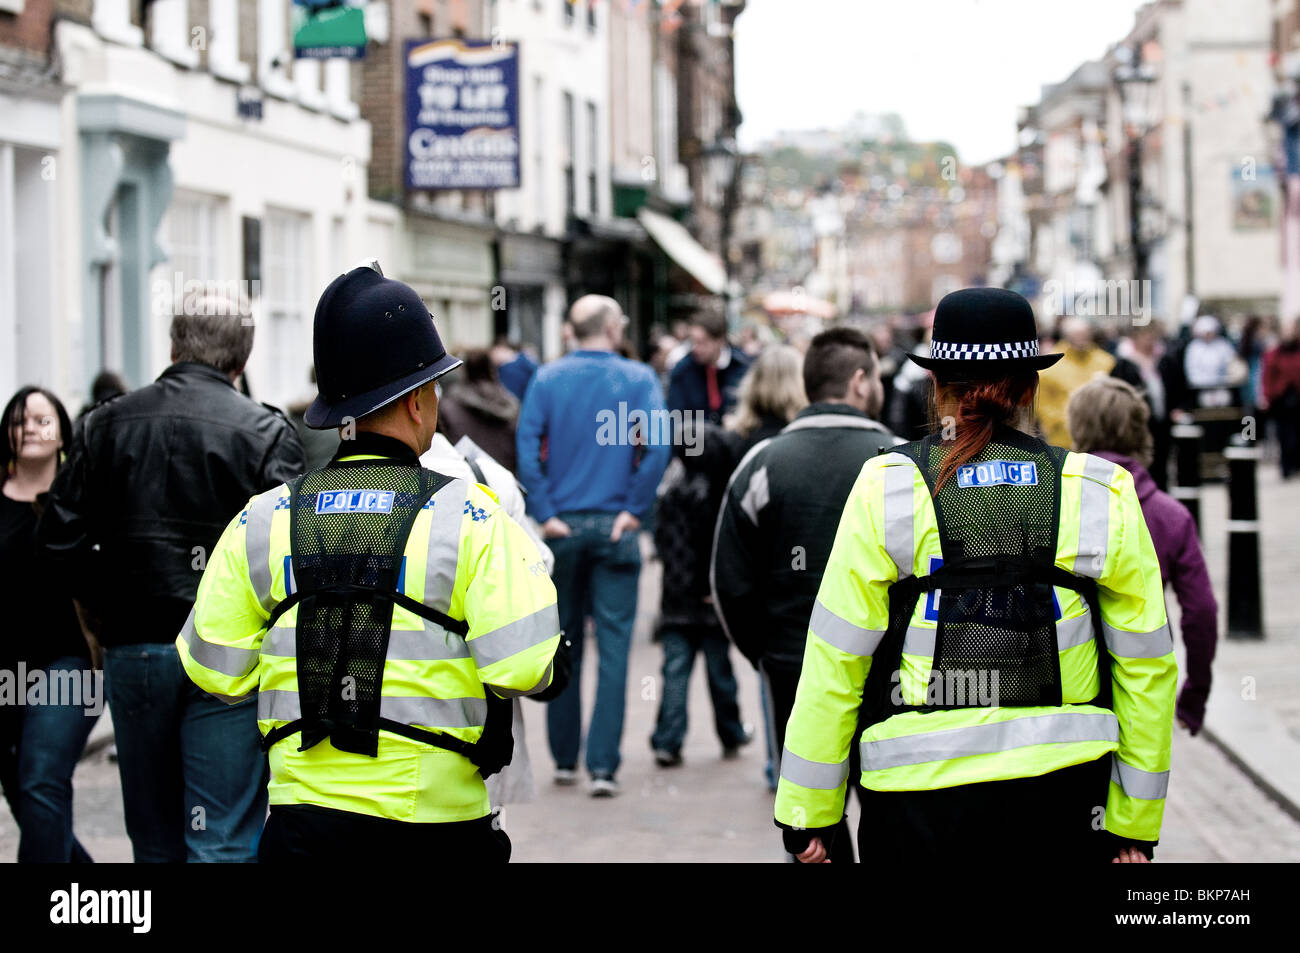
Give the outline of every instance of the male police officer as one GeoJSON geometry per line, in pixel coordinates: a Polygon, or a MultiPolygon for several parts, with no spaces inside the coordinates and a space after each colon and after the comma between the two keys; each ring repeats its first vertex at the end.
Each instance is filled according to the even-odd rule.
{"type": "Polygon", "coordinates": [[[560,638],[555,592],[535,543],[503,512],[488,488],[421,468],[417,458],[430,447],[438,413],[434,381],[462,363],[445,351],[428,310],[414,290],[367,265],[331,282],[318,303],[314,328],[318,397],[305,416],[313,429],[339,428],[344,441],[329,465],[254,498],[228,525],[204,573],[194,610],[176,643],[186,671],[202,689],[232,702],[258,691],[258,723],[271,764],[270,815],[259,849],[260,859],[383,859],[398,853],[463,860],[507,860],[510,841],[493,821],[483,778],[509,760],[509,704],[504,705],[505,733],[496,730],[502,698],[542,693],[564,677],[553,665],[560,638]]]}

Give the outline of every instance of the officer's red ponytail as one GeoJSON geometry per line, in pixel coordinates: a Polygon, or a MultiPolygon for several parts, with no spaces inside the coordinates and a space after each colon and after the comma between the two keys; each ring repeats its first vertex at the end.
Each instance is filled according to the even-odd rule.
{"type": "Polygon", "coordinates": [[[934,381],[934,411],[940,434],[953,434],[954,439],[943,441],[948,451],[935,480],[935,494],[957,469],[981,452],[989,443],[998,424],[1017,426],[1033,400],[1038,382],[1038,372],[1030,371],[999,379],[970,381],[934,381]]]}

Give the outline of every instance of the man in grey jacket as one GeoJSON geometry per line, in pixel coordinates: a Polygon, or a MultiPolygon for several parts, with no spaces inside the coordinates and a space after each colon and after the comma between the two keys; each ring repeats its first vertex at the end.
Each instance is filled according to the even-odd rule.
{"type": "MultiPolygon", "coordinates": [[[[730,639],[760,672],[767,700],[769,756],[778,767],[800,673],[809,619],[845,503],[865,460],[901,442],[875,419],[884,400],[878,361],[868,337],[845,326],[815,336],[804,359],[803,376],[809,404],[779,434],[754,446],[732,474],[716,527],[711,568],[711,586],[715,608],[730,639]]],[[[831,848],[833,861],[853,862],[851,839],[845,827],[831,848]]]]}

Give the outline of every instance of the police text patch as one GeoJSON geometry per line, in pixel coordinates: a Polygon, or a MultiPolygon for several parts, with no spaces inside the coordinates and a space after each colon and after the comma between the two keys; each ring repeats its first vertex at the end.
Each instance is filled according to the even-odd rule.
{"type": "Polygon", "coordinates": [[[969,464],[959,467],[957,473],[959,487],[965,488],[1001,485],[1036,485],[1038,481],[1036,464],[1032,462],[1018,461],[993,460],[977,464],[969,464]]]}
{"type": "Polygon", "coordinates": [[[394,491],[387,491],[359,489],[351,490],[321,491],[316,496],[315,512],[319,514],[330,513],[391,513],[394,502],[394,491]]]}

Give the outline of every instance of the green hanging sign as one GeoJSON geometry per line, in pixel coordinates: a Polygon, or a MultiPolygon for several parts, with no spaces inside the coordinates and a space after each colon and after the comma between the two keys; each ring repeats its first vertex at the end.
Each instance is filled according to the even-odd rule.
{"type": "Polygon", "coordinates": [[[338,0],[293,0],[293,44],[296,58],[321,59],[337,58],[360,59],[365,55],[366,37],[363,6],[347,4],[338,0]]]}

